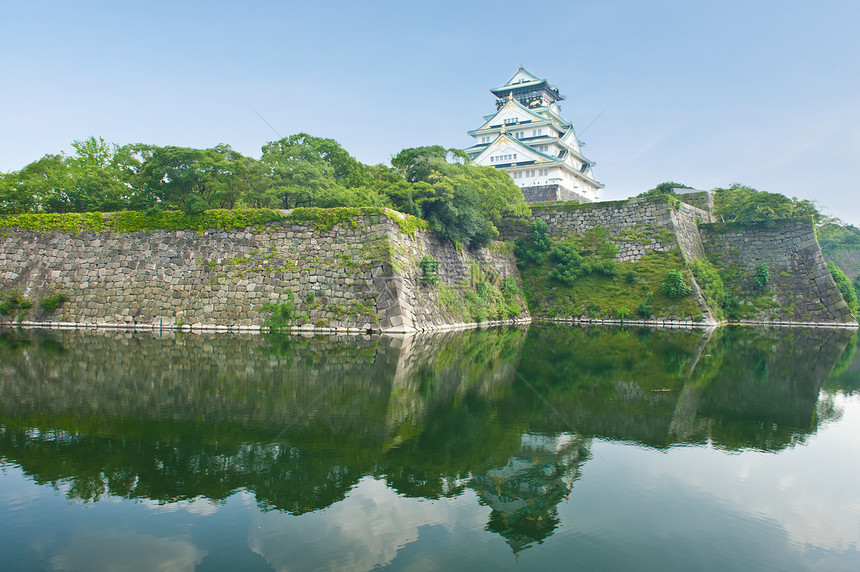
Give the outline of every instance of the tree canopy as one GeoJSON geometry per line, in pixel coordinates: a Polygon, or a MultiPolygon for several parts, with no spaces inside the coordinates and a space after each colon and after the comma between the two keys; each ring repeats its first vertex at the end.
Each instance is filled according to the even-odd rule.
{"type": "Polygon", "coordinates": [[[391,163],[413,187],[412,202],[436,232],[454,241],[476,247],[486,244],[498,236],[496,226],[505,215],[525,216],[529,211],[522,194],[508,174],[491,167],[476,166],[465,163],[466,158],[462,151],[435,146],[405,149],[391,159],[391,163]]]}
{"type": "Polygon", "coordinates": [[[690,189],[694,188],[683,184],[670,181],[668,182],[664,182],[657,185],[653,188],[638,195],[638,197],[646,197],[669,195],[674,195],[676,194],[674,189],[680,188],[685,189],[690,189]]]}
{"type": "Polygon", "coordinates": [[[94,137],[72,143],[73,153],[47,155],[16,172],[0,173],[0,214],[177,209],[194,212],[212,208],[269,208],[371,206],[387,207],[427,219],[438,233],[454,241],[475,247],[483,246],[498,235],[496,226],[505,215],[526,215],[529,211],[520,191],[507,174],[493,168],[468,165],[464,152],[435,145],[405,149],[391,159],[392,167],[382,165],[368,166],[355,159],[335,140],[298,133],[263,145],[260,160],[242,155],[224,143],[208,149],[138,144],[119,146],[94,137]]]}
{"type": "Polygon", "coordinates": [[[728,188],[718,188],[713,190],[714,196],[714,215],[725,222],[756,223],[762,222],[767,223],[778,220],[791,219],[804,219],[816,221],[820,218],[820,213],[812,201],[786,197],[780,194],[757,190],[747,186],[736,184],[728,188]]]}

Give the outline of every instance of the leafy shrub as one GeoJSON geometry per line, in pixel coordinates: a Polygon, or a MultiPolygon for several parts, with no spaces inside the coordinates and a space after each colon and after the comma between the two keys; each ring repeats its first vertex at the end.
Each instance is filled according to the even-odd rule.
{"type": "Polygon", "coordinates": [[[854,286],[841,269],[832,262],[827,262],[827,266],[837,285],[852,313],[856,316],[860,301],[854,286]]]}
{"type": "Polygon", "coordinates": [[[550,252],[550,259],[558,264],[568,266],[580,266],[583,257],[579,253],[576,245],[571,242],[561,242],[554,247],[550,252]]]}
{"type": "Polygon", "coordinates": [[[661,291],[670,298],[679,298],[687,296],[692,293],[692,288],[688,284],[683,272],[679,270],[672,269],[665,272],[661,286],[661,291]]]}
{"type": "Polygon", "coordinates": [[[584,273],[593,274],[598,274],[609,277],[616,276],[618,273],[617,265],[615,261],[611,259],[603,259],[605,260],[590,261],[586,264],[583,264],[583,269],[584,273]]]}
{"type": "Polygon", "coordinates": [[[48,314],[54,313],[62,304],[68,300],[68,296],[63,293],[50,293],[39,300],[38,304],[42,311],[48,314]]]}
{"type": "Polygon", "coordinates": [[[507,298],[512,298],[516,296],[519,292],[515,278],[511,276],[509,276],[502,279],[500,289],[503,295],[507,298]]]}
{"type": "Polygon", "coordinates": [[[514,253],[517,261],[517,266],[522,270],[530,264],[539,266],[543,264],[545,260],[545,253],[551,249],[553,244],[547,233],[547,223],[541,219],[537,219],[531,223],[532,233],[532,237],[528,240],[522,238],[518,239],[515,243],[514,253]]]}
{"type": "Polygon", "coordinates": [[[765,286],[769,283],[770,279],[770,271],[769,267],[765,264],[759,264],[756,268],[756,273],[753,279],[753,285],[754,289],[759,291],[764,290],[765,286]]]}
{"type": "Polygon", "coordinates": [[[490,291],[490,287],[488,283],[484,282],[478,282],[475,286],[475,292],[481,299],[486,300],[489,298],[490,291]]]}
{"type": "Polygon", "coordinates": [[[286,294],[287,299],[278,303],[272,303],[264,305],[261,309],[264,311],[271,312],[271,315],[264,321],[263,328],[273,332],[281,329],[288,328],[292,319],[293,311],[293,296],[291,291],[287,291],[286,294]]]}
{"type": "Polygon", "coordinates": [[[628,316],[630,312],[628,306],[622,306],[613,309],[612,314],[616,317],[622,320],[628,316]]]}
{"type": "Polygon", "coordinates": [[[545,253],[543,252],[532,249],[529,244],[525,239],[520,238],[515,242],[514,253],[518,268],[523,269],[532,264],[538,266],[542,265],[545,260],[545,253]]]}
{"type": "Polygon", "coordinates": [[[0,315],[7,316],[17,315],[21,316],[26,315],[33,305],[32,301],[24,299],[20,291],[16,290],[5,292],[0,299],[0,315]]]}
{"type": "Polygon", "coordinates": [[[653,300],[653,293],[649,292],[650,293],[646,294],[645,301],[640,303],[637,308],[637,314],[641,317],[646,319],[651,317],[654,313],[652,304],[653,300]]]}
{"type": "Polygon", "coordinates": [[[542,252],[549,251],[552,247],[552,242],[547,233],[548,226],[546,222],[539,218],[532,222],[533,240],[533,249],[542,252]]]}
{"type": "Polygon", "coordinates": [[[551,260],[558,265],[549,274],[550,279],[560,282],[568,286],[572,286],[580,275],[582,270],[583,257],[579,253],[575,245],[570,242],[562,242],[553,247],[549,254],[551,260]]]}
{"type": "Polygon", "coordinates": [[[422,258],[419,264],[422,271],[422,282],[429,285],[433,285],[437,283],[439,279],[438,271],[439,261],[431,256],[427,255],[422,258]]]}
{"type": "Polygon", "coordinates": [[[694,276],[702,291],[704,298],[709,302],[715,313],[719,313],[724,309],[724,305],[726,298],[725,285],[719,273],[713,265],[707,259],[698,259],[692,261],[690,265],[694,276]]]}
{"type": "MultiPolygon", "coordinates": [[[[609,277],[616,276],[618,272],[616,262],[612,259],[598,259],[591,256],[583,256],[577,244],[573,241],[565,241],[555,245],[549,253],[550,259],[558,265],[549,274],[549,278],[571,287],[581,275],[598,274],[609,277]]],[[[600,245],[586,242],[584,253],[604,250],[611,255],[611,250],[602,249],[600,245]]]]}

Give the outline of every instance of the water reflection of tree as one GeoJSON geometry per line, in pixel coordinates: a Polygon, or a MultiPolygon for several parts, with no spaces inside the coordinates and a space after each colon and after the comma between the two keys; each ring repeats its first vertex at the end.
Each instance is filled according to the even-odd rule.
{"type": "Polygon", "coordinates": [[[715,364],[710,369],[704,364],[694,374],[691,383],[702,387],[697,415],[708,420],[708,437],[717,446],[730,449],[778,450],[802,441],[815,430],[821,421],[816,406],[820,392],[847,343],[850,333],[843,330],[800,329],[787,331],[773,330],[760,331],[747,328],[725,328],[717,331],[717,338],[709,349],[715,364]]]}
{"type": "Polygon", "coordinates": [[[825,388],[829,393],[835,393],[840,391],[847,394],[852,394],[860,392],[860,354],[857,350],[860,345],[860,332],[856,332],[837,363],[834,367],[834,371],[826,383],[825,388]]]}
{"type": "Polygon", "coordinates": [[[844,330],[723,328],[713,331],[690,332],[661,330],[635,335],[626,334],[621,329],[591,331],[583,329],[551,327],[531,330],[525,344],[519,370],[531,388],[553,406],[543,409],[543,424],[538,414],[529,427],[551,431],[574,430],[583,435],[637,442],[655,447],[669,447],[676,443],[711,443],[724,448],[780,449],[793,444],[817,428],[816,403],[820,389],[829,376],[851,333],[844,330]]]}
{"type": "Polygon", "coordinates": [[[261,507],[299,514],[324,508],[342,499],[363,476],[383,478],[402,495],[429,498],[458,495],[469,486],[492,510],[487,529],[503,536],[516,551],[546,538],[558,526],[557,504],[569,494],[587,456],[589,438],[618,439],[663,448],[679,443],[712,443],[722,448],[778,450],[806,438],[826,416],[839,414],[817,398],[830,373],[842,379],[858,362],[845,347],[850,334],[839,330],[780,330],[720,329],[715,332],[549,327],[464,332],[399,339],[362,336],[346,339],[328,338],[134,334],[65,332],[43,333],[3,332],[0,336],[0,457],[15,463],[38,482],[62,487],[71,498],[94,500],[111,495],[168,502],[202,496],[221,501],[240,489],[253,491],[261,507]]]}

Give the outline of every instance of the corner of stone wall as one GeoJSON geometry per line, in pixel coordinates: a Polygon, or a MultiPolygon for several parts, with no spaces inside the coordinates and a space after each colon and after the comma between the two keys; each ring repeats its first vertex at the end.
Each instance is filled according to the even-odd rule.
{"type": "MultiPolygon", "coordinates": [[[[492,283],[507,277],[514,277],[521,290],[521,283],[512,252],[490,248],[474,250],[456,246],[446,239],[441,238],[431,231],[417,231],[412,235],[405,234],[395,225],[390,225],[386,232],[392,256],[389,272],[374,278],[380,293],[377,299],[381,329],[386,332],[400,333],[470,325],[474,322],[466,312],[465,296],[473,286],[473,274],[478,273],[492,283]],[[438,261],[438,280],[434,285],[426,282],[420,262],[426,256],[438,261]]],[[[526,303],[521,297],[517,300],[523,311],[516,321],[530,320],[526,303]]]]}
{"type": "MultiPolygon", "coordinates": [[[[715,223],[702,225],[701,229],[708,252],[720,260],[723,268],[734,269],[748,282],[762,264],[768,267],[770,278],[767,291],[772,293],[772,307],[757,312],[753,322],[820,325],[856,325],[857,323],[829,271],[816,238],[813,223],[800,221],[786,221],[769,225],[743,225],[728,223],[715,223]]],[[[762,296],[744,287],[738,292],[746,299],[762,296]]]]}

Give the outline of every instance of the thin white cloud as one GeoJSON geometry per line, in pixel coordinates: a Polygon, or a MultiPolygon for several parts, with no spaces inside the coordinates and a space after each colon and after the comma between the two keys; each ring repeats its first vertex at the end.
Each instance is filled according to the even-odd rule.
{"type": "Polygon", "coordinates": [[[153,571],[164,572],[192,571],[200,564],[207,553],[185,540],[161,538],[146,534],[106,529],[102,531],[90,531],[85,535],[77,536],[50,560],[53,570],[67,572],[79,571],[96,572],[102,571],[121,572],[153,571]]]}
{"type": "Polygon", "coordinates": [[[490,509],[476,510],[477,498],[470,490],[454,499],[427,500],[401,497],[387,486],[384,481],[366,477],[360,481],[345,499],[324,510],[295,517],[278,511],[253,512],[248,544],[252,551],[263,556],[275,570],[366,570],[391,563],[401,548],[418,540],[421,528],[428,525],[437,525],[452,530],[460,526],[480,530],[487,521],[490,509]]]}

